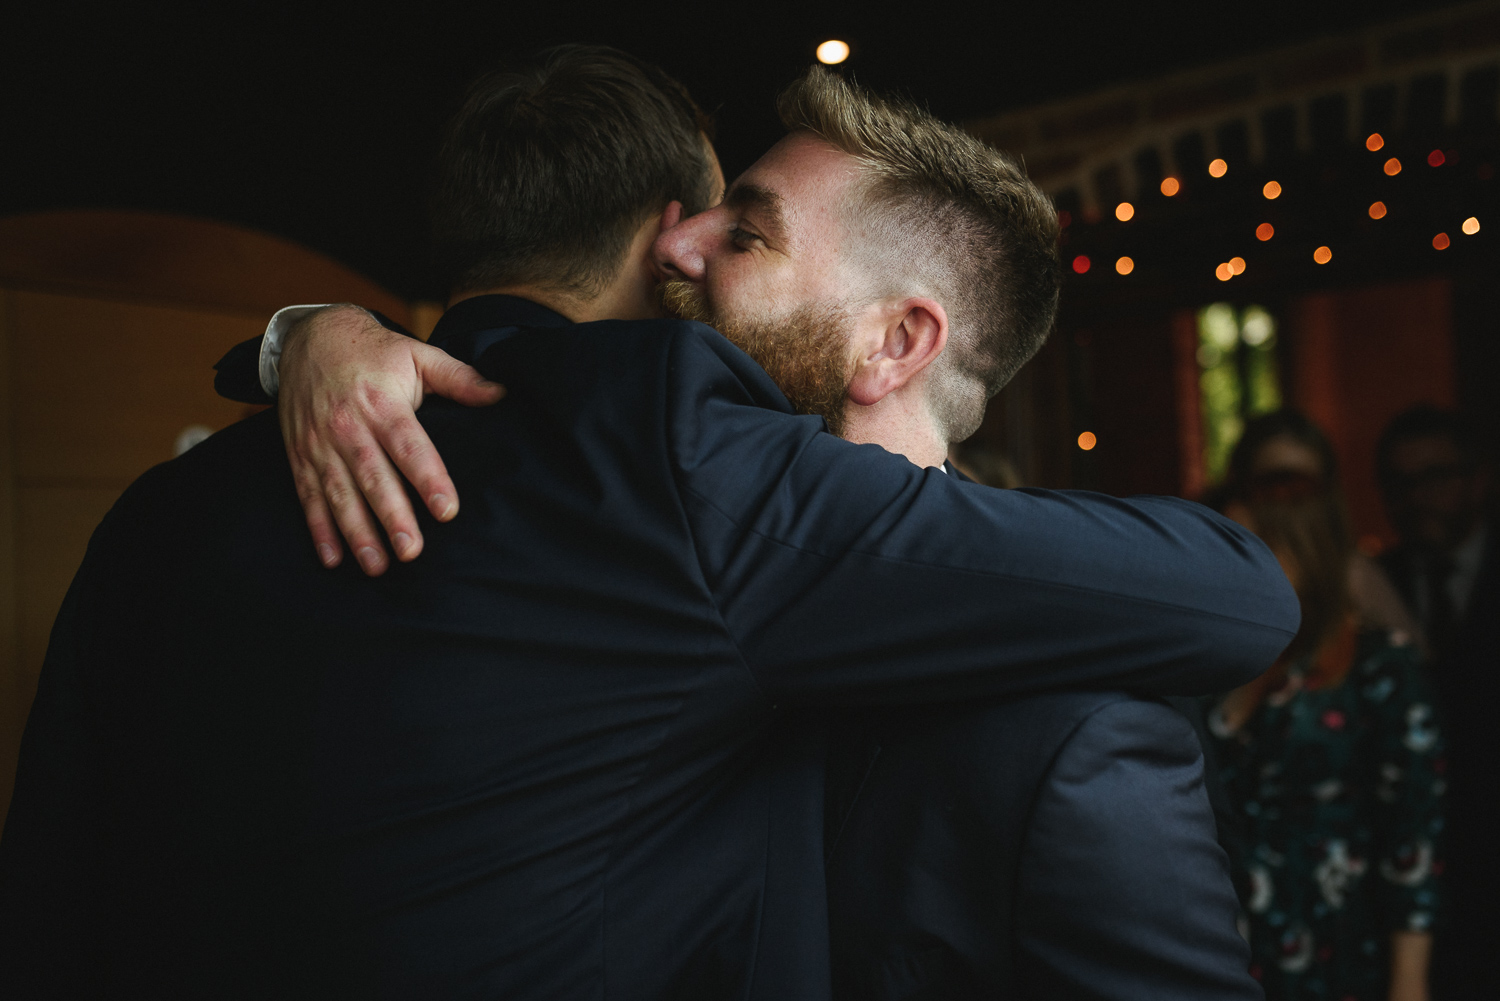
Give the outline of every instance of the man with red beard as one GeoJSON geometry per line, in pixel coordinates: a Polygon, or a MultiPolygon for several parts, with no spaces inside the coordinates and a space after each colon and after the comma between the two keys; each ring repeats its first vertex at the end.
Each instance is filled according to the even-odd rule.
{"type": "MultiPolygon", "coordinates": [[[[993,717],[945,716],[944,705],[1096,684],[1180,694],[1236,685],[1263,670],[1296,631],[1296,601],[1264,546],[1220,517],[1182,501],[994,491],[961,481],[942,466],[947,443],[973,431],[986,401],[1045,338],[1056,299],[1055,217],[1012,162],[931,118],[812,73],[784,101],[790,134],[710,208],[717,172],[671,82],[619,53],[570,47],[480,86],[450,134],[439,213],[456,292],[429,345],[385,336],[351,309],[321,314],[286,347],[282,417],[295,472],[281,460],[275,413],[250,419],[142,478],[101,527],[55,631],[0,856],[0,924],[32,972],[82,952],[89,994],[154,983],[161,993],[414,997],[825,998],[832,988],[831,953],[855,958],[842,990],[960,997],[998,985],[1061,997],[1125,983],[1133,996],[1246,996],[1226,884],[1218,885],[1195,762],[1169,754],[1169,781],[1129,809],[1143,751],[1124,695],[1070,705],[1027,734],[1034,758],[1105,715],[1121,737],[1097,764],[1125,779],[1071,813],[1066,799],[1098,778],[1059,748],[1060,772],[1028,766],[1006,790],[941,784],[953,805],[910,800],[911,784],[870,772],[879,796],[847,810],[856,858],[891,855],[878,830],[888,809],[961,819],[999,809],[999,821],[898,866],[957,860],[922,908],[889,907],[904,883],[886,871],[869,888],[909,928],[863,928],[840,917],[841,876],[825,891],[821,733],[786,717],[824,707],[903,706],[967,728],[987,776],[1009,767],[993,717]],[[1112,817],[1137,819],[1158,792],[1169,802],[1157,863],[1111,898],[1112,931],[1075,905],[1081,885],[1102,891],[1086,850],[1112,817]],[[998,886],[1020,867],[1075,862],[1053,907],[966,894],[970,867],[998,886]],[[1035,858],[1003,836],[1084,818],[1090,834],[1035,858]],[[386,448],[409,467],[430,515],[420,528],[397,478],[377,472],[386,448]],[[671,304],[714,317],[740,345],[696,321],[656,318],[655,279],[665,273],[671,304]],[[1050,773],[1066,786],[1024,822],[1005,808],[1050,773]],[[506,380],[498,406],[415,405],[438,382],[479,403],[497,395],[479,377],[506,380]],[[358,500],[369,496],[403,562],[390,569],[358,500]],[[290,548],[299,493],[320,556],[290,548]],[[340,563],[330,510],[372,581],[340,563]],[[351,465],[317,466],[330,425],[351,465]],[[1013,943],[1029,959],[1005,969],[1013,943]]],[[[889,739],[894,760],[950,772],[918,730],[889,739]]]]}

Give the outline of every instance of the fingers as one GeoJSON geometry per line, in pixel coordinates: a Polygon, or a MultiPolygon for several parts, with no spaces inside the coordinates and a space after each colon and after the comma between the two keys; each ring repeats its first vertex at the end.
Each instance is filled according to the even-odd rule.
{"type": "Polygon", "coordinates": [[[320,479],[315,471],[308,464],[301,463],[293,456],[293,474],[298,496],[303,506],[307,523],[314,541],[319,560],[325,567],[331,569],[341,564],[343,555],[342,541],[338,534],[331,512],[324,501],[320,479]]]}
{"type": "Polygon", "coordinates": [[[339,530],[348,542],[363,572],[372,577],[380,576],[388,567],[388,558],[380,541],[379,534],[348,469],[341,463],[332,463],[325,468],[319,484],[322,493],[331,508],[339,530]]]}
{"type": "MultiPolygon", "coordinates": [[[[452,519],[458,512],[458,497],[456,489],[439,454],[419,421],[408,412],[375,426],[380,444],[408,481],[412,483],[434,517],[444,522],[452,519]]],[[[406,494],[403,490],[400,495],[402,505],[385,511],[376,503],[376,512],[384,525],[404,524],[411,511],[406,494]]]]}
{"type": "Polygon", "coordinates": [[[504,386],[486,379],[475,369],[439,349],[417,342],[412,342],[413,358],[426,391],[435,393],[467,406],[486,406],[498,402],[505,394],[504,386]]]}
{"type": "MultiPolygon", "coordinates": [[[[378,408],[374,412],[356,416],[347,410],[333,413],[329,430],[338,453],[356,490],[349,504],[350,511],[340,513],[338,500],[328,497],[342,530],[346,524],[368,524],[368,510],[372,509],[389,538],[398,560],[409,561],[421,553],[423,540],[412,506],[399,475],[386,454],[386,447],[377,436],[385,436],[409,455],[420,450],[423,443],[432,451],[425,434],[410,413],[399,414],[400,407],[382,403],[383,398],[375,393],[378,408]]],[[[454,491],[439,460],[438,471],[451,497],[454,491]]],[[[346,529],[345,536],[354,546],[354,540],[346,529]]],[[[376,549],[384,555],[377,542],[376,549]]]]}

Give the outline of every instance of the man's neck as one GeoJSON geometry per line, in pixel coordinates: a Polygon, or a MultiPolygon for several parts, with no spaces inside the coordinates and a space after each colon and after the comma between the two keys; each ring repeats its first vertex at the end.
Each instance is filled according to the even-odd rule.
{"type": "Polygon", "coordinates": [[[460,301],[487,295],[505,295],[527,300],[550,309],[574,323],[583,323],[612,317],[597,315],[590,302],[580,301],[573,297],[560,294],[554,290],[532,285],[513,285],[493,288],[456,292],[451,295],[447,305],[450,309],[460,301]]]}
{"type": "Polygon", "coordinates": [[[947,457],[948,445],[935,426],[925,402],[913,394],[909,397],[892,394],[875,406],[863,407],[846,402],[844,438],[855,443],[873,443],[922,467],[942,466],[947,457]]]}

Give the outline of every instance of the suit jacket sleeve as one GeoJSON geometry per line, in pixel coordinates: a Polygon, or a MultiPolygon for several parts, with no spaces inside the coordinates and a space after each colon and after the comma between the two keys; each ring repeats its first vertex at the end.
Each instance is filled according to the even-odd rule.
{"type": "Polygon", "coordinates": [[[825,432],[820,418],[795,416],[762,371],[717,333],[680,335],[672,365],[667,432],[680,493],[710,591],[749,668],[771,698],[813,702],[890,702],[957,699],[1090,683],[1164,694],[1191,694],[1233,688],[1265,670],[1294,634],[1301,616],[1296,598],[1275,560],[1257,538],[1202,506],[1171,498],[1118,499],[1093,493],[991,489],[913,464],[874,445],[852,445],[825,432]]]}
{"type": "Polygon", "coordinates": [[[1190,725],[1170,708],[1152,702],[1134,700],[1112,703],[1090,716],[1061,749],[1040,791],[1030,819],[1020,863],[1016,910],[1016,976],[1023,997],[1160,1001],[1253,1001],[1263,994],[1248,972],[1249,948],[1235,928],[1237,906],[1226,859],[1215,840],[1213,816],[1202,783],[1201,751],[1190,725]]]}

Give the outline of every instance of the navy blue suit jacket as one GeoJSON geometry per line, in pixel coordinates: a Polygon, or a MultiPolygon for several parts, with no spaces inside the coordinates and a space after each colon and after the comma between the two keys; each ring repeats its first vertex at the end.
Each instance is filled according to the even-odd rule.
{"type": "Polygon", "coordinates": [[[1049,693],[959,710],[928,711],[884,724],[872,741],[872,760],[833,845],[828,875],[836,997],[843,1001],[962,1001],[998,998],[1044,1001],[1257,1001],[1263,994],[1248,972],[1249,948],[1236,929],[1237,902],[1203,781],[1203,758],[1195,728],[1177,711],[1164,704],[1114,693],[1049,693]]]}
{"type": "Polygon", "coordinates": [[[312,555],[273,412],[246,420],[137,480],[100,525],[59,616],[25,738],[16,791],[0,854],[0,992],[9,998],[56,995],[558,998],[817,998],[829,980],[821,827],[798,819],[822,809],[809,758],[770,743],[786,707],[917,704],[1105,682],[1157,692],[1205,692],[1242,684],[1272,661],[1297,628],[1298,603],[1264,545],[1231,523],[1185,501],[987,489],[829,435],[818,417],[796,416],[759,366],[708,327],[678,321],[571,323],[539,306],[504,296],[463,301],[445,314],[432,341],[509,385],[506,401],[477,411],[434,399],[420,414],[465,500],[453,523],[424,522],[425,554],[372,582],[351,564],[325,572],[312,555]]]}

